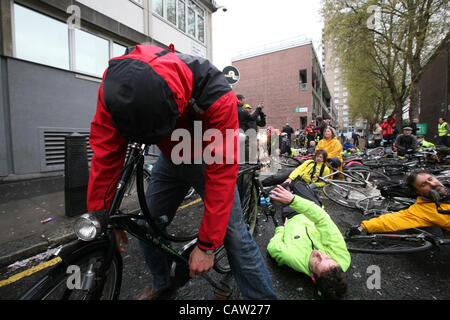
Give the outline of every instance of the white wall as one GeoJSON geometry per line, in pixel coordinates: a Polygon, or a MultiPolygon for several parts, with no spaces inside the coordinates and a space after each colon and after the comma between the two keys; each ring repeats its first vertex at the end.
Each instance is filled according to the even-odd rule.
{"type": "Polygon", "coordinates": [[[123,24],[144,34],[146,33],[144,27],[144,9],[136,4],[129,0],[77,0],[78,2],[87,6],[123,24]]]}

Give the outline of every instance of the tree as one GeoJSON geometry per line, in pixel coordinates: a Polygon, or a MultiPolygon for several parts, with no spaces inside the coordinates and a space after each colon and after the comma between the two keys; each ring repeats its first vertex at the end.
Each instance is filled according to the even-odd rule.
{"type": "MultiPolygon", "coordinates": [[[[348,84],[354,83],[369,88],[371,83],[376,87],[375,93],[372,97],[372,104],[376,105],[377,101],[391,101],[393,105],[393,113],[401,120],[405,105],[409,105],[410,118],[417,117],[419,104],[418,95],[414,85],[419,81],[424,69],[425,63],[433,56],[439,54],[439,44],[449,36],[448,10],[449,6],[448,0],[323,0],[322,15],[325,21],[325,40],[333,43],[333,49],[340,58],[340,67],[344,76],[343,80],[348,84]],[[386,100],[386,90],[388,90],[390,97],[386,100]]],[[[349,95],[353,101],[360,101],[357,87],[349,90],[349,95]]]]}

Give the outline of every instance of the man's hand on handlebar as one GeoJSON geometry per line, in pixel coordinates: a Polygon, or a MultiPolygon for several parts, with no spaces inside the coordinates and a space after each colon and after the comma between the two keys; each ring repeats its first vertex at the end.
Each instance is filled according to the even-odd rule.
{"type": "Polygon", "coordinates": [[[202,275],[207,273],[213,267],[214,263],[214,259],[215,255],[213,254],[210,255],[204,252],[198,247],[196,246],[191,253],[189,259],[189,267],[190,271],[189,274],[192,278],[198,275],[202,275]]]}

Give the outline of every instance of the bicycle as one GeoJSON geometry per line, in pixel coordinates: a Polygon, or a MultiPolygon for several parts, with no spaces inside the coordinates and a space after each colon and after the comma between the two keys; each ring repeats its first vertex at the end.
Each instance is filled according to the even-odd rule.
{"type": "Polygon", "coordinates": [[[411,195],[402,179],[398,181],[383,182],[376,187],[380,190],[380,195],[370,196],[357,200],[355,203],[356,208],[360,210],[364,216],[378,216],[386,212],[394,212],[406,209],[410,206],[415,203],[415,196],[411,195]]]}
{"type": "MultiPolygon", "coordinates": [[[[441,237],[426,231],[420,228],[413,228],[400,233],[377,234],[377,233],[366,235],[355,235],[350,237],[346,236],[344,238],[347,244],[347,247],[350,252],[360,253],[379,254],[415,253],[427,250],[434,246],[438,248],[443,245],[450,245],[450,239],[441,237]]],[[[435,190],[431,190],[430,194],[436,206],[438,214],[450,214],[450,210],[441,210],[439,195],[435,190]]]]}
{"type": "Polygon", "coordinates": [[[318,177],[321,181],[326,183],[322,190],[326,197],[338,204],[350,208],[356,208],[355,202],[361,199],[366,198],[369,196],[378,195],[379,191],[376,187],[377,184],[382,181],[387,181],[391,179],[384,174],[369,170],[366,168],[350,168],[343,171],[336,169],[328,175],[322,177],[318,177]],[[333,179],[340,176],[344,177],[341,179],[333,179]]]}
{"type": "MultiPolygon", "coordinates": [[[[132,143],[122,171],[111,183],[120,177],[111,205],[107,211],[86,213],[80,216],[75,223],[74,229],[79,239],[66,244],[55,253],[56,257],[52,258],[56,263],[41,279],[19,299],[24,300],[48,299],[55,300],[79,299],[84,300],[117,299],[119,296],[122,278],[123,266],[122,257],[116,243],[115,230],[120,228],[143,242],[152,243],[165,252],[172,262],[170,275],[176,287],[182,287],[189,279],[189,256],[196,245],[197,234],[185,235],[176,235],[169,234],[159,228],[150,214],[145,197],[144,184],[144,155],[148,147],[144,144],[132,143]],[[141,214],[125,214],[120,209],[124,195],[133,179],[134,174],[135,178],[138,198],[141,209],[141,214]],[[71,274],[66,271],[72,266],[76,266],[81,280],[78,286],[69,285],[68,280],[71,274]],[[164,240],[187,244],[178,251],[166,244],[164,240]],[[140,221],[147,222],[155,233],[151,234],[137,222],[140,221]]],[[[225,299],[231,295],[231,290],[225,281],[215,282],[208,274],[201,276],[215,289],[214,293],[217,297],[225,299]]],[[[220,273],[225,273],[225,279],[229,279],[231,274],[222,270],[215,263],[213,268],[220,273]]],[[[217,252],[215,261],[225,252],[223,245],[217,252]]]]}
{"type": "MultiPolygon", "coordinates": [[[[136,177],[136,167],[131,177],[131,181],[127,185],[121,204],[120,209],[123,213],[136,214],[140,212],[141,208],[140,208],[137,196],[137,189],[135,181],[136,177]]],[[[144,186],[147,186],[151,178],[151,173],[153,165],[146,161],[144,161],[143,170],[143,174],[144,186]]],[[[195,191],[195,190],[192,186],[188,191],[184,199],[187,200],[194,198],[194,201],[198,201],[200,197],[195,191]]],[[[147,149],[143,157],[159,157],[159,154],[149,153],[147,149]]]]}

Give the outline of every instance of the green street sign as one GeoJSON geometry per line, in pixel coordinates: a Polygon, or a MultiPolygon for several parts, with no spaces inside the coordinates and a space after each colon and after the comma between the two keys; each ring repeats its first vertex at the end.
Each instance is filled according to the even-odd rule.
{"type": "Polygon", "coordinates": [[[419,135],[426,135],[427,131],[427,124],[425,123],[420,123],[418,124],[417,125],[417,130],[416,134],[419,135]]]}

